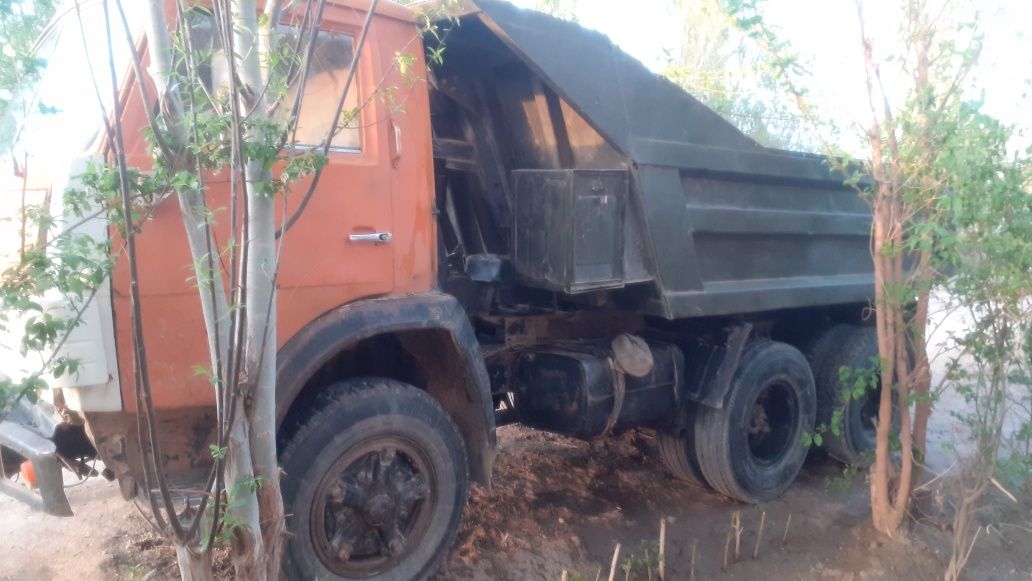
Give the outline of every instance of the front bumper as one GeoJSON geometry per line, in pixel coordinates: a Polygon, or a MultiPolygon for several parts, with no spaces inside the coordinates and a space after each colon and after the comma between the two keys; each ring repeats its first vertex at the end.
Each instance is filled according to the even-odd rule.
{"type": "Polygon", "coordinates": [[[16,453],[32,463],[36,477],[36,491],[5,478],[0,470],[0,493],[6,494],[28,504],[34,508],[55,516],[72,516],[73,514],[65,494],[61,462],[58,457],[55,443],[41,433],[38,423],[32,420],[43,417],[37,410],[32,410],[26,402],[21,402],[0,423],[0,446],[16,453]]]}

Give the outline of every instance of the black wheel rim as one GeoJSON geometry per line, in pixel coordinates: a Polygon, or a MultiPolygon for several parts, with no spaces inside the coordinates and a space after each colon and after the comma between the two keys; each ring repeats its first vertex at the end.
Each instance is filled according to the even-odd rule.
{"type": "Polygon", "coordinates": [[[427,532],[437,501],[436,485],[437,479],[428,456],[417,443],[399,436],[382,436],[365,441],[344,454],[331,466],[317,487],[310,520],[310,533],[316,553],[322,564],[335,574],[347,578],[366,578],[385,572],[395,567],[417,548],[427,532]]]}
{"type": "Polygon", "coordinates": [[[792,447],[796,438],[796,426],[799,420],[799,408],[794,392],[789,384],[776,380],[770,382],[761,389],[752,407],[750,416],[746,424],[748,448],[753,459],[759,465],[771,465],[777,463],[792,447]]]}

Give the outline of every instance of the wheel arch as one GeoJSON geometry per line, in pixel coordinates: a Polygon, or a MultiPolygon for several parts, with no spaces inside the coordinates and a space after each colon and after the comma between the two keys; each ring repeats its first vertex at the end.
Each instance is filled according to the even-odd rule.
{"type": "Polygon", "coordinates": [[[410,295],[364,300],[337,307],[312,321],[281,347],[277,360],[277,423],[282,438],[289,438],[316,400],[319,391],[331,381],[366,375],[376,375],[416,385],[434,397],[455,421],[466,443],[472,480],[489,485],[496,444],[493,406],[488,375],[474,332],[462,307],[454,297],[443,293],[432,292],[410,295]]]}

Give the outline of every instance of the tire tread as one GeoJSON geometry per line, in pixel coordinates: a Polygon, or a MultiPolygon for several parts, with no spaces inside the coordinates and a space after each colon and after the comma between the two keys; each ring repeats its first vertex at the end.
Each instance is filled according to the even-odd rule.
{"type": "MultiPolygon", "coordinates": [[[[464,506],[469,490],[469,477],[468,458],[464,440],[457,426],[438,401],[421,389],[392,379],[371,377],[360,377],[329,385],[317,396],[310,412],[300,422],[298,428],[280,454],[280,466],[289,466],[295,455],[304,450],[307,442],[323,430],[338,431],[341,427],[331,420],[339,414],[351,410],[364,408],[371,401],[384,404],[392,411],[399,411],[406,401],[414,400],[435,410],[428,416],[420,417],[433,426],[444,431],[444,437],[457,445],[459,459],[461,495],[460,506],[464,506]]],[[[419,579],[424,579],[436,572],[456,539],[461,513],[460,518],[451,523],[450,529],[441,544],[443,548],[435,555],[434,560],[424,567],[419,579]]],[[[291,562],[288,546],[284,561],[286,579],[303,579],[302,575],[291,562]]]]}
{"type": "Polygon", "coordinates": [[[679,437],[677,435],[661,431],[657,436],[657,446],[661,462],[675,478],[708,488],[709,487],[699,470],[695,456],[694,446],[691,436],[679,437]]]}
{"type": "MultiPolygon", "coordinates": [[[[821,424],[829,424],[835,409],[845,408],[846,404],[842,397],[842,386],[839,380],[839,371],[841,367],[861,368],[869,363],[870,357],[878,353],[876,331],[870,327],[851,327],[839,351],[830,353],[815,378],[817,384],[819,409],[823,400],[823,406],[827,411],[825,416],[819,416],[821,424]]],[[[830,456],[846,464],[855,465],[863,462],[863,456],[866,451],[857,449],[857,444],[850,436],[844,425],[838,437],[829,430],[823,435],[823,446],[830,456]]]]}
{"type": "Polygon", "coordinates": [[[748,503],[756,503],[769,500],[771,495],[759,495],[744,488],[734,473],[734,461],[730,448],[731,444],[732,414],[730,410],[734,405],[734,399],[741,396],[741,390],[736,389],[739,376],[752,365],[762,355],[776,351],[783,351],[797,357],[805,364],[805,359],[799,351],[790,345],[765,339],[752,341],[746,348],[741,357],[726,405],[722,409],[700,406],[696,416],[694,433],[696,455],[701,473],[712,488],[723,495],[748,503]]]}

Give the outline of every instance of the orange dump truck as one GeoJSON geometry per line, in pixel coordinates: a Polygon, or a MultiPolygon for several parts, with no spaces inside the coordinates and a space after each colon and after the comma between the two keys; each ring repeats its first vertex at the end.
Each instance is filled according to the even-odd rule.
{"type": "MultiPolygon", "coordinates": [[[[404,83],[392,66],[396,52],[409,52],[422,68],[422,41],[409,8],[380,2],[358,65],[356,102],[362,102],[383,82],[399,87],[400,110],[373,98],[356,125],[336,137],[318,190],[286,238],[278,280],[278,361],[279,441],[290,532],[287,565],[297,579],[414,579],[431,575],[454,540],[471,481],[490,484],[497,426],[514,422],[591,441],[636,428],[656,431],[661,459],[672,473],[748,503],[776,498],[793,482],[807,453],[802,437],[845,405],[841,434],[824,436],[829,453],[848,462],[870,449],[874,431],[869,397],[840,402],[837,383],[841,365],[866,366],[875,346],[863,313],[873,294],[868,207],[820,157],[762,147],[670,82],[653,74],[598,33],[496,0],[467,1],[448,35],[444,60],[421,83],[404,83]]],[[[61,465],[80,471],[96,457],[127,499],[146,496],[137,429],[127,266],[122,258],[62,350],[83,361],[79,373],[53,380],[46,403],[19,406],[0,423],[5,476],[28,461],[34,468],[37,492],[7,480],[2,488],[59,515],[72,512],[61,488],[61,465]]],[[[176,199],[162,201],[138,239],[143,320],[166,468],[178,483],[202,482],[210,467],[214,412],[211,386],[191,369],[209,360],[200,309],[176,199]]],[[[91,61],[74,12],[58,16],[39,46],[49,65],[38,85],[18,98],[48,103],[57,113],[10,115],[1,127],[27,162],[26,192],[51,201],[52,212],[61,215],[58,191],[105,147],[99,106],[89,90],[91,61]]],[[[358,0],[328,0],[316,50],[327,73],[310,78],[303,116],[323,119],[347,67],[369,3],[358,0]]],[[[130,164],[145,165],[145,103],[124,51],[117,51],[130,164]]],[[[103,46],[104,12],[88,2],[82,8],[86,46],[103,46]]],[[[224,184],[211,184],[212,207],[226,206],[224,184]]],[[[112,232],[100,219],[87,224],[101,240],[112,232]]]]}

